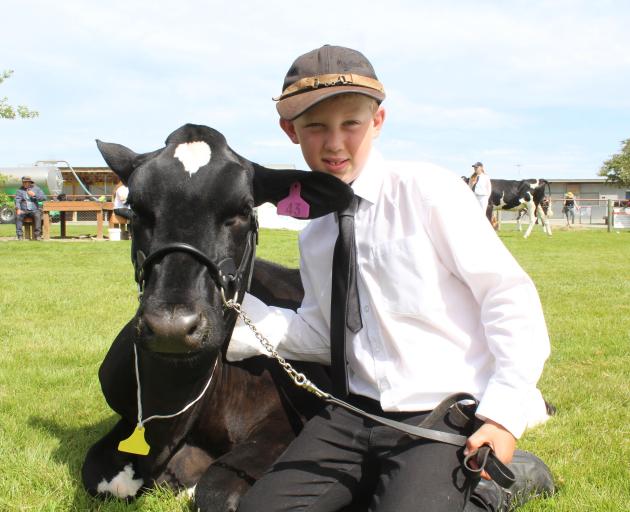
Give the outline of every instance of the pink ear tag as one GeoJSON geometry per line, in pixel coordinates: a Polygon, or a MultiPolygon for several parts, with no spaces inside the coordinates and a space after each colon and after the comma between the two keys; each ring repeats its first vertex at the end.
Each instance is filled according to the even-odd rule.
{"type": "Polygon", "coordinates": [[[300,194],[301,188],[301,182],[295,182],[290,186],[289,195],[277,203],[277,214],[282,215],[291,216],[295,218],[309,218],[310,205],[302,199],[300,194]]]}

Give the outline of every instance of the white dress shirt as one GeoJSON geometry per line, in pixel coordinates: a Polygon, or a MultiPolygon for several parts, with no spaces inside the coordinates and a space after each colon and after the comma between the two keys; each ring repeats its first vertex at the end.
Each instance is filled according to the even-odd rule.
{"type": "Polygon", "coordinates": [[[475,187],[474,191],[476,195],[481,196],[490,196],[491,192],[491,180],[487,174],[481,173],[478,177],[475,187]]]}
{"type": "MultiPolygon", "coordinates": [[[[385,411],[429,411],[448,395],[460,391],[470,392],[480,400],[477,416],[497,421],[518,438],[526,428],[527,416],[524,406],[537,391],[536,385],[549,352],[549,339],[536,287],[498,238],[485,217],[478,214],[479,205],[460,177],[433,165],[387,163],[373,150],[362,172],[351,187],[362,198],[355,220],[358,271],[357,276],[363,327],[356,335],[348,332],[347,351],[350,392],[379,400],[385,411]]],[[[283,357],[331,364],[329,344],[332,256],[338,231],[335,213],[312,221],[300,234],[301,274],[305,295],[298,312],[267,306],[247,293],[242,308],[283,357]]],[[[249,329],[238,320],[227,354],[229,360],[237,360],[266,352],[249,329]]]]}
{"type": "Polygon", "coordinates": [[[127,202],[129,190],[125,185],[121,185],[116,191],[114,195],[114,209],[128,208],[127,202]]]}

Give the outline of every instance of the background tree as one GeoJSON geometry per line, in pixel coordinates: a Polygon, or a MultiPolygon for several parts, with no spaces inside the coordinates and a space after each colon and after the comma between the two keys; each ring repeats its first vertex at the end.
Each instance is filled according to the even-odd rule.
{"type": "MultiPolygon", "coordinates": [[[[31,118],[36,117],[40,114],[36,111],[31,110],[27,107],[23,105],[19,105],[15,108],[7,103],[7,97],[0,98],[0,119],[4,118],[7,119],[15,119],[16,117],[25,118],[31,118]]],[[[13,70],[5,70],[0,73],[0,85],[13,74],[13,70]]]]}
{"type": "Polygon", "coordinates": [[[7,177],[1,174],[0,173],[0,207],[7,205],[9,205],[13,202],[11,198],[1,187],[3,187],[7,180],[7,177]]]}
{"type": "Polygon", "coordinates": [[[618,184],[622,186],[630,186],[630,139],[622,141],[622,149],[620,153],[615,154],[608,160],[604,162],[598,174],[607,178],[607,181],[618,184]]]}

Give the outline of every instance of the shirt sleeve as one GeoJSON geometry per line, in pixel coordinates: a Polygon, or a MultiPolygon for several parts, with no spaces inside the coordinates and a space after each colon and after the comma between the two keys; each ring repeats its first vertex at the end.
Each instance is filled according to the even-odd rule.
{"type": "Polygon", "coordinates": [[[446,267],[469,287],[480,307],[482,325],[488,348],[494,358],[494,371],[480,400],[477,415],[483,419],[490,419],[502,425],[518,438],[522,435],[527,423],[526,411],[523,405],[536,391],[536,384],[542,372],[544,363],[550,352],[549,340],[541,304],[535,286],[504,245],[484,216],[479,214],[478,205],[463,183],[454,177],[451,184],[445,187],[449,190],[448,202],[445,197],[428,198],[427,228],[437,251],[446,267]]]}
{"type": "MultiPolygon", "coordinates": [[[[289,359],[314,362],[330,365],[329,323],[316,299],[309,272],[302,270],[300,274],[304,290],[304,298],[297,312],[287,309],[269,306],[250,294],[246,294],[241,308],[255,325],[257,330],[265,337],[280,356],[289,359]]],[[[250,328],[239,318],[236,323],[227,352],[227,360],[236,361],[257,355],[270,355],[250,328]]],[[[301,259],[301,269],[306,267],[301,259]]]]}
{"type": "Polygon", "coordinates": [[[475,188],[475,193],[478,195],[490,195],[491,191],[491,184],[490,180],[488,176],[484,174],[480,175],[475,188]]]}
{"type": "Polygon", "coordinates": [[[128,194],[128,188],[124,186],[121,186],[117,191],[117,195],[119,200],[124,204],[127,204],[128,194]]]}

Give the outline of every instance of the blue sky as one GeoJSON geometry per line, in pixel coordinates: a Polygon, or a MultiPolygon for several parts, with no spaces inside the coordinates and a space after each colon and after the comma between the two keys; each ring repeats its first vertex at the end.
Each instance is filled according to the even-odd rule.
{"type": "Polygon", "coordinates": [[[386,89],[387,122],[376,146],[388,159],[429,161],[468,175],[472,163],[481,159],[493,178],[591,178],[630,134],[630,3],[624,0],[482,1],[363,0],[302,2],[238,0],[172,1],[153,0],[69,1],[4,0],[1,5],[0,69],[13,69],[15,74],[0,86],[0,97],[7,96],[11,105],[25,104],[41,112],[34,120],[0,120],[0,166],[28,165],[43,159],[67,160],[73,166],[104,165],[93,139],[121,143],[140,153],[158,149],[170,132],[187,122],[209,125],[225,134],[232,149],[258,163],[305,166],[297,146],[292,145],[279,128],[272,97],[280,93],[283,77],[294,58],[325,43],[354,47],[369,57],[386,89]]]}

